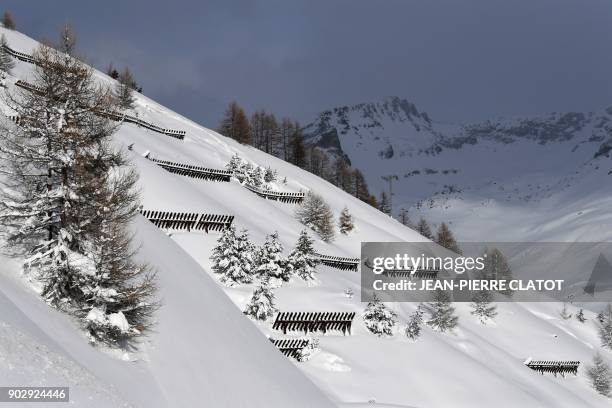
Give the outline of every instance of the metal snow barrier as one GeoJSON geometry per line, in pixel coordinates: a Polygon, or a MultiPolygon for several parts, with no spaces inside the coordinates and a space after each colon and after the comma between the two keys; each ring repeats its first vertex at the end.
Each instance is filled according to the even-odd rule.
{"type": "Polygon", "coordinates": [[[334,256],[320,254],[316,254],[316,257],[320,260],[321,264],[338,269],[342,270],[346,270],[357,271],[360,260],[359,258],[338,257],[334,256]]]}
{"type": "Polygon", "coordinates": [[[40,95],[44,94],[44,90],[41,88],[27,82],[25,81],[19,80],[14,84],[17,86],[25,89],[33,93],[39,94],[40,95]]]}
{"type": "Polygon", "coordinates": [[[34,57],[28,54],[14,50],[11,48],[6,44],[4,44],[3,47],[6,52],[15,58],[22,61],[33,64],[36,64],[37,62],[34,57]]]}
{"type": "Polygon", "coordinates": [[[343,335],[351,334],[352,321],[356,312],[279,312],[273,325],[273,330],[281,330],[285,334],[289,331],[301,331],[305,334],[317,332],[327,333],[329,331],[341,331],[343,335]]]}
{"type": "Polygon", "coordinates": [[[166,170],[172,173],[193,178],[224,182],[230,182],[232,173],[226,170],[201,167],[192,165],[155,159],[148,156],[147,158],[166,170]]]}
{"type": "MultiPolygon", "coordinates": [[[[94,114],[116,121],[132,123],[150,130],[181,140],[183,140],[186,134],[186,131],[163,128],[159,126],[136,117],[118,112],[114,111],[94,110],[94,114]]],[[[19,79],[15,84],[17,86],[39,95],[44,96],[45,93],[43,89],[27,82],[19,79]]]]}
{"type": "Polygon", "coordinates": [[[270,340],[274,345],[283,355],[297,359],[299,359],[301,351],[310,343],[309,339],[271,339],[270,340]]]}
{"type": "Polygon", "coordinates": [[[283,202],[290,203],[301,203],[304,199],[306,193],[300,192],[280,192],[268,190],[261,189],[251,185],[245,184],[244,186],[249,190],[262,197],[266,199],[283,202]]]}
{"type": "Polygon", "coordinates": [[[556,378],[556,374],[561,374],[564,378],[566,373],[577,375],[578,369],[580,362],[578,361],[529,361],[526,366],[535,371],[539,371],[542,375],[545,373],[553,373],[556,378]]]}
{"type": "Polygon", "coordinates": [[[408,278],[419,279],[434,279],[438,276],[439,270],[433,269],[417,269],[413,274],[413,270],[407,269],[409,270],[384,270],[381,274],[390,277],[408,278]]]}
{"type": "Polygon", "coordinates": [[[142,215],[159,228],[169,230],[204,231],[207,233],[210,231],[220,231],[229,227],[233,223],[234,216],[230,215],[205,214],[199,213],[187,213],[150,210],[141,210],[142,215]]]}

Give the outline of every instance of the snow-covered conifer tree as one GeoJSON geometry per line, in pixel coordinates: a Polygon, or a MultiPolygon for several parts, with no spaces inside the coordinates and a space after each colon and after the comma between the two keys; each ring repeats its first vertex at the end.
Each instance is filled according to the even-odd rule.
{"type": "Polygon", "coordinates": [[[602,320],[599,324],[599,335],[603,346],[609,349],[612,349],[612,308],[610,304],[608,304],[606,309],[603,313],[602,320]]]}
{"type": "Polygon", "coordinates": [[[243,169],[245,164],[242,158],[237,153],[232,156],[229,162],[225,165],[226,170],[230,171],[235,178],[242,183],[245,177],[243,169]]]}
{"type": "Polygon", "coordinates": [[[410,219],[408,211],[404,208],[401,208],[398,216],[398,220],[404,225],[410,228],[415,228],[415,227],[410,219]]]}
{"type": "Polygon", "coordinates": [[[438,289],[435,293],[432,301],[427,304],[427,308],[429,312],[430,317],[427,323],[432,328],[441,332],[445,332],[451,330],[457,326],[458,322],[458,317],[454,314],[455,310],[451,303],[450,295],[443,291],[438,289]]]}
{"type": "Polygon", "coordinates": [[[267,276],[270,286],[280,286],[284,282],[288,282],[292,274],[291,266],[283,255],[283,247],[279,240],[278,232],[276,232],[266,237],[266,243],[257,250],[256,257],[256,264],[255,273],[262,279],[267,276]]]}
{"type": "Polygon", "coordinates": [[[340,232],[341,233],[346,235],[347,234],[354,229],[353,217],[352,216],[349,211],[347,207],[344,207],[340,215],[338,224],[340,232]]]}
{"type": "Polygon", "coordinates": [[[420,337],[423,320],[423,305],[419,304],[416,310],[410,317],[405,330],[405,333],[408,338],[412,340],[416,340],[420,337]]]}
{"type": "Polygon", "coordinates": [[[84,237],[91,219],[83,219],[83,214],[90,210],[94,200],[80,188],[98,175],[94,173],[107,168],[110,164],[100,158],[100,151],[114,130],[114,126],[109,121],[94,114],[92,108],[110,108],[108,94],[94,85],[91,71],[76,60],[48,47],[42,46],[34,53],[39,63],[34,72],[33,82],[41,91],[36,93],[22,90],[6,95],[16,112],[22,119],[19,126],[6,125],[0,149],[2,168],[7,175],[0,202],[0,216],[6,241],[13,249],[32,254],[30,259],[37,267],[44,286],[43,295],[51,303],[58,305],[82,298],[77,281],[85,250],[84,237]]]}
{"type": "Polygon", "coordinates": [[[475,293],[472,299],[471,307],[473,308],[471,313],[479,318],[480,322],[484,324],[489,320],[494,319],[497,314],[496,307],[495,305],[492,305],[493,297],[491,292],[486,290],[482,290],[475,293]]]}
{"type": "Polygon", "coordinates": [[[130,70],[126,67],[119,75],[117,79],[116,87],[115,91],[115,95],[119,102],[120,109],[128,110],[133,109],[135,105],[135,101],[133,88],[134,88],[135,81],[130,70]]]}
{"type": "Polygon", "coordinates": [[[14,68],[15,64],[12,57],[4,47],[8,45],[4,33],[0,38],[0,70],[10,74],[11,70],[14,68]]]}
{"type": "Polygon", "coordinates": [[[134,262],[130,234],[125,230],[137,210],[138,198],[133,188],[136,178],[135,173],[125,169],[126,161],[121,153],[112,148],[110,139],[116,125],[95,112],[115,109],[110,91],[95,84],[91,70],[72,57],[42,45],[34,54],[37,61],[33,81],[38,90],[34,92],[22,90],[6,95],[21,120],[19,124],[6,123],[0,145],[0,165],[5,176],[0,201],[0,222],[4,227],[1,232],[9,247],[16,253],[29,256],[26,263],[32,275],[42,283],[42,294],[46,301],[81,318],[93,340],[113,342],[137,335],[149,327],[151,314],[155,307],[153,297],[155,290],[154,275],[147,266],[134,262]]]}
{"type": "Polygon", "coordinates": [[[309,191],[301,204],[296,210],[296,218],[303,224],[315,231],[325,242],[329,242],[333,241],[335,235],[334,230],[333,214],[330,207],[320,195],[309,191]]]}
{"type": "Polygon", "coordinates": [[[306,230],[302,230],[295,247],[288,257],[288,262],[293,272],[305,281],[315,281],[316,267],[320,262],[313,247],[314,241],[309,236],[306,230]]]}
{"type": "Polygon", "coordinates": [[[265,183],[270,183],[277,180],[277,172],[269,167],[268,167],[265,169],[264,178],[265,183]]]}
{"type": "Polygon", "coordinates": [[[252,171],[250,179],[251,180],[250,184],[256,187],[261,187],[264,182],[264,173],[263,169],[259,166],[255,165],[252,171]]]}
{"type": "Polygon", "coordinates": [[[610,367],[603,358],[601,354],[597,353],[594,357],[592,366],[587,367],[587,375],[589,378],[594,389],[599,393],[605,396],[610,397],[612,390],[612,371],[610,367]]]}
{"type": "Polygon", "coordinates": [[[392,310],[388,308],[374,295],[373,299],[368,303],[366,308],[363,313],[363,318],[365,326],[370,332],[379,336],[393,336],[393,329],[396,323],[396,313],[392,310]]]}
{"type": "Polygon", "coordinates": [[[211,258],[212,262],[212,270],[221,275],[220,281],[230,286],[234,286],[252,282],[253,256],[254,246],[249,240],[247,231],[245,229],[238,235],[234,226],[231,226],[224,230],[212,252],[211,258]]]}
{"type": "Polygon", "coordinates": [[[561,310],[559,313],[560,317],[565,320],[569,320],[572,316],[571,312],[570,314],[567,308],[567,304],[564,302],[561,310]]]}
{"type": "MultiPolygon", "coordinates": [[[[511,268],[504,254],[498,248],[490,248],[492,249],[487,249],[483,252],[484,262],[484,267],[481,273],[483,279],[494,280],[511,280],[513,277],[511,268]]],[[[513,292],[511,289],[507,289],[499,292],[507,296],[512,296],[513,292]]]]}
{"type": "Polygon", "coordinates": [[[245,314],[257,320],[265,321],[276,313],[277,309],[274,302],[275,297],[269,283],[269,279],[267,276],[263,276],[258,287],[254,291],[251,298],[244,311],[245,314]]]}

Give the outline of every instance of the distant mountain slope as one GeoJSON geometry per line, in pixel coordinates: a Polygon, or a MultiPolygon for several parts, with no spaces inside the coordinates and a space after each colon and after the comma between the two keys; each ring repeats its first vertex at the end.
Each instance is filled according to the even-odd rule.
{"type": "MultiPolygon", "coordinates": [[[[378,102],[338,108],[321,113],[314,122],[305,127],[307,143],[320,147],[334,157],[344,157],[363,172],[371,190],[378,194],[389,189],[388,177],[393,179],[393,202],[395,215],[402,208],[411,208],[413,217],[417,217],[425,209],[434,222],[457,219],[478,213],[490,202],[501,202],[513,206],[521,206],[555,196],[582,183],[587,178],[595,177],[602,185],[612,181],[612,164],[608,158],[612,147],[612,108],[593,113],[556,113],[526,118],[500,119],[465,125],[453,125],[437,122],[408,102],[394,97],[378,102]],[[453,200],[473,202],[473,205],[459,207],[455,204],[451,216],[445,214],[453,205],[453,200]],[[462,208],[471,212],[462,212],[462,208]]],[[[593,182],[594,190],[586,193],[600,193],[593,182]]]]}

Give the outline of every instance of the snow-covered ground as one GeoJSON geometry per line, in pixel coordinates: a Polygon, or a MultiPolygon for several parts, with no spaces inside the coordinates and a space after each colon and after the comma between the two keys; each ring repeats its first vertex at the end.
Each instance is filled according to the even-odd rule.
{"type": "MultiPolygon", "coordinates": [[[[582,364],[578,375],[564,378],[538,374],[524,366],[525,358],[590,361],[599,344],[591,312],[586,323],[559,318],[559,304],[500,304],[497,321],[484,327],[471,314],[467,304],[457,305],[460,327],[450,334],[439,334],[427,328],[417,342],[407,341],[402,329],[415,304],[389,304],[397,312],[400,324],[394,337],[382,339],[367,333],[360,316],[364,306],[357,296],[348,299],[343,292],[349,288],[359,294],[359,274],[320,266],[317,285],[311,287],[295,279],[275,292],[280,311],[357,311],[351,336],[328,334],[320,337],[320,350],[305,364],[286,359],[265,337],[280,335],[267,324],[253,323],[240,313],[254,287],[224,288],[211,273],[209,256],[219,233],[183,233],[165,234],[141,217],[133,225],[142,248],[138,254],[158,270],[161,302],[156,329],[142,344],[139,351],[117,355],[92,348],[70,319],[46,306],[20,276],[15,262],[1,262],[0,272],[0,382],[72,386],[75,406],[100,407],[128,405],[136,407],[324,407],[328,406],[433,407],[604,407],[611,402],[590,389],[582,364]]],[[[130,154],[139,171],[144,209],[191,211],[235,215],[234,225],[248,229],[254,242],[261,245],[266,235],[277,231],[288,254],[302,228],[293,215],[296,205],[267,201],[235,183],[218,183],[172,175],[142,156],[146,151],[159,158],[221,169],[235,152],[257,165],[273,167],[288,183],[277,188],[290,191],[312,190],[322,195],[337,216],[345,205],[354,216],[357,230],[328,244],[318,240],[315,245],[319,252],[332,255],[358,257],[361,241],[421,241],[425,238],[317,177],[255,149],[241,145],[183,117],[139,94],[136,111],[141,118],[168,128],[186,130],[187,136],[183,142],[125,123],[116,135],[117,143],[133,146],[130,154]]],[[[36,43],[19,33],[3,30],[11,47],[29,53],[36,43]]],[[[31,66],[19,62],[11,80],[30,78],[31,66]]],[[[99,81],[110,81],[99,72],[99,81]]]]}

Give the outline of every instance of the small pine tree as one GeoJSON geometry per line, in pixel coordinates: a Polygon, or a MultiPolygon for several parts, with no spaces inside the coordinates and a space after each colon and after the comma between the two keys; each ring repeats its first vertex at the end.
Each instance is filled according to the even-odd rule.
{"type": "Polygon", "coordinates": [[[261,187],[264,181],[263,179],[264,177],[264,172],[263,172],[261,167],[257,166],[254,166],[254,168],[250,174],[249,180],[250,178],[250,184],[256,187],[261,187]]]}
{"type": "Polygon", "coordinates": [[[136,176],[126,168],[126,158],[112,147],[112,135],[117,126],[108,119],[96,114],[91,107],[112,111],[116,109],[108,91],[97,84],[92,71],[77,60],[45,45],[35,51],[34,84],[45,90],[44,96],[23,91],[16,95],[9,95],[12,107],[19,116],[28,118],[27,123],[3,129],[0,144],[0,166],[6,188],[0,190],[0,234],[9,249],[17,254],[29,254],[28,270],[42,286],[41,294],[47,302],[76,316],[89,331],[92,338],[112,342],[133,337],[147,329],[155,303],[151,298],[155,291],[154,276],[147,267],[135,262],[131,248],[132,239],[127,227],[139,208],[135,191],[136,176]]]}
{"type": "Polygon", "coordinates": [[[571,319],[572,315],[568,310],[567,308],[567,304],[565,303],[564,302],[561,310],[559,314],[562,319],[567,320],[571,319]]]}
{"type": "Polygon", "coordinates": [[[388,215],[392,214],[391,213],[391,205],[389,197],[386,192],[383,191],[381,194],[379,204],[379,210],[384,213],[388,215]]]}
{"type": "Polygon", "coordinates": [[[599,393],[609,398],[612,391],[612,371],[610,367],[599,353],[596,353],[593,360],[593,364],[587,368],[587,375],[589,378],[594,389],[599,393]]]}
{"type": "Polygon", "coordinates": [[[354,229],[353,217],[352,216],[349,212],[348,208],[344,207],[340,215],[338,224],[339,226],[340,233],[346,235],[351,231],[354,229]]]}
{"type": "Polygon", "coordinates": [[[115,95],[118,101],[121,108],[125,110],[133,109],[135,104],[135,100],[133,92],[133,86],[135,82],[130,70],[126,67],[118,76],[115,91],[115,95]]]}
{"type": "Polygon", "coordinates": [[[330,207],[325,201],[322,196],[309,191],[301,204],[296,210],[295,216],[301,223],[310,228],[318,234],[324,242],[329,242],[333,241],[335,235],[334,231],[333,214],[330,207]]]}
{"type": "Polygon", "coordinates": [[[274,301],[275,299],[273,292],[269,284],[268,277],[263,277],[258,287],[254,291],[251,298],[243,313],[257,320],[264,321],[273,316],[277,311],[274,301]]]}
{"type": "Polygon", "coordinates": [[[106,74],[113,79],[118,79],[119,75],[119,73],[115,67],[114,66],[112,62],[110,62],[106,68],[106,74]]]}
{"type": "Polygon", "coordinates": [[[218,132],[223,135],[231,138],[243,144],[251,144],[251,131],[249,121],[243,109],[239,106],[237,102],[231,102],[226,111],[220,125],[218,132]]]}
{"type": "Polygon", "coordinates": [[[290,254],[288,258],[288,264],[290,265],[290,269],[302,279],[306,281],[315,281],[316,267],[320,262],[313,247],[314,241],[308,235],[305,229],[301,232],[294,250],[290,254]]]}
{"type": "Polygon", "coordinates": [[[609,349],[612,349],[612,308],[610,304],[608,304],[606,309],[603,313],[602,320],[599,324],[599,335],[603,346],[609,349]]]}
{"type": "Polygon", "coordinates": [[[437,232],[436,239],[436,243],[443,247],[460,255],[462,254],[462,252],[458,245],[457,241],[455,239],[453,234],[446,223],[442,222],[437,232]]]}
{"type": "Polygon", "coordinates": [[[292,274],[291,266],[288,262],[286,258],[282,255],[283,247],[279,240],[278,232],[275,232],[267,237],[263,246],[258,249],[256,256],[256,264],[255,273],[262,279],[266,278],[267,283],[276,286],[280,286],[284,282],[288,282],[292,274]]]}
{"type": "Polygon", "coordinates": [[[423,316],[424,314],[423,309],[423,305],[419,304],[416,310],[410,317],[407,325],[405,331],[407,337],[412,340],[416,340],[420,337],[423,320],[423,316]]]}
{"type": "Polygon", "coordinates": [[[421,217],[418,223],[416,228],[417,232],[426,238],[431,239],[429,240],[434,240],[434,238],[433,234],[429,225],[425,219],[421,217]]]}
{"type": "Polygon", "coordinates": [[[406,226],[410,228],[415,228],[415,227],[409,217],[409,213],[408,212],[405,208],[401,208],[398,217],[399,222],[406,226]]]}
{"type": "Polygon", "coordinates": [[[11,30],[15,30],[15,25],[11,15],[8,11],[5,11],[2,18],[2,23],[4,27],[5,28],[11,30]]]}
{"type": "Polygon", "coordinates": [[[497,315],[496,306],[491,304],[493,299],[492,293],[489,291],[483,290],[475,293],[472,299],[472,303],[471,305],[473,309],[472,314],[478,317],[481,323],[485,324],[488,320],[492,320],[497,315]]]}
{"type": "Polygon", "coordinates": [[[8,52],[5,47],[7,44],[6,38],[3,34],[0,38],[0,70],[10,74],[11,70],[14,68],[15,64],[12,57],[8,52]]]}
{"type": "Polygon", "coordinates": [[[217,246],[213,249],[211,257],[212,263],[212,270],[216,273],[221,275],[220,281],[230,286],[251,283],[252,279],[251,272],[253,264],[253,253],[254,247],[248,239],[248,233],[245,229],[238,235],[234,226],[231,226],[224,230],[218,241],[217,246]]]}
{"type": "Polygon", "coordinates": [[[605,311],[601,311],[597,313],[596,318],[599,323],[602,324],[604,323],[606,314],[605,311]]]}
{"type": "Polygon", "coordinates": [[[427,307],[430,314],[430,317],[427,323],[432,328],[441,332],[445,332],[451,330],[457,326],[458,322],[458,317],[454,315],[455,310],[451,303],[450,295],[443,291],[438,289],[435,293],[432,301],[427,304],[427,307]]]}
{"type": "Polygon", "coordinates": [[[264,178],[265,183],[270,183],[277,180],[277,172],[269,167],[268,167],[265,169],[264,178]]]}
{"type": "Polygon", "coordinates": [[[65,23],[60,33],[59,39],[58,50],[68,55],[73,56],[76,50],[77,37],[69,23],[65,23]]]}
{"type": "Polygon", "coordinates": [[[582,307],[576,315],[576,319],[580,322],[583,323],[587,320],[584,314],[582,307]]]}
{"type": "Polygon", "coordinates": [[[370,332],[379,336],[393,336],[393,329],[396,323],[396,313],[392,310],[388,308],[380,301],[375,294],[373,298],[368,304],[363,314],[363,318],[365,326],[370,332]]]}
{"type": "Polygon", "coordinates": [[[245,163],[243,159],[236,152],[232,157],[228,163],[226,164],[225,169],[231,172],[233,176],[240,182],[242,183],[245,177],[243,170],[245,163]]]}

